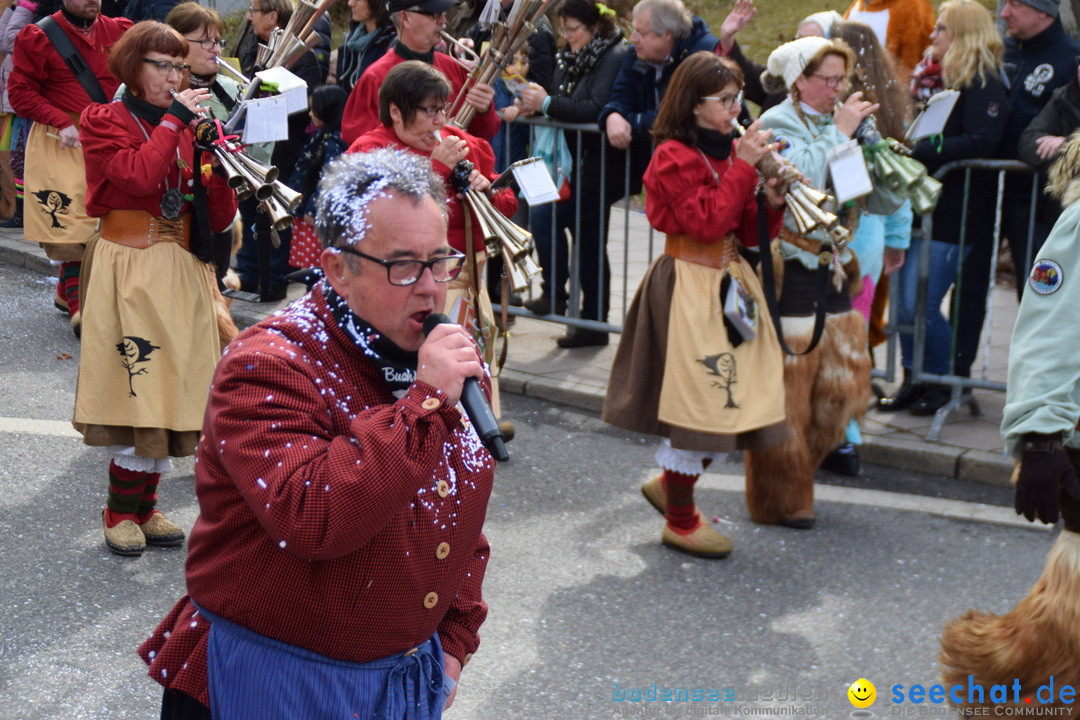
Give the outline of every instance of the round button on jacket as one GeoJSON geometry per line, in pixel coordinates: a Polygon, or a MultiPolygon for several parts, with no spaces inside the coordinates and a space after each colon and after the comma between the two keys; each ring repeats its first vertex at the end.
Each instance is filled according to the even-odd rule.
{"type": "Polygon", "coordinates": [[[433,410],[439,407],[442,403],[438,398],[430,397],[424,400],[421,404],[421,407],[426,410],[433,410]]]}
{"type": "Polygon", "coordinates": [[[434,608],[438,601],[438,597],[437,593],[433,592],[429,592],[424,598],[423,603],[425,608],[429,609],[434,608]]]}
{"type": "Polygon", "coordinates": [[[449,555],[450,551],[450,545],[445,542],[440,542],[436,549],[436,557],[440,560],[445,559],[449,555]]]}

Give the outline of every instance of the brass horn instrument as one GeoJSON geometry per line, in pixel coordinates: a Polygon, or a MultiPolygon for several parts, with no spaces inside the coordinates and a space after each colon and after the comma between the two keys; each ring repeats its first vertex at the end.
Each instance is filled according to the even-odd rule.
{"type": "MultiPolygon", "coordinates": [[[[468,179],[474,167],[472,163],[462,159],[455,167],[450,182],[465,196],[466,212],[470,211],[476,216],[484,241],[485,251],[488,257],[502,257],[510,282],[512,292],[521,292],[527,289],[531,279],[542,271],[532,256],[534,245],[532,235],[500,213],[491,203],[487,195],[470,189],[468,179]]],[[[467,238],[465,242],[471,242],[471,238],[467,238]]]]}
{"type": "Polygon", "coordinates": [[[555,0],[516,0],[513,9],[505,22],[501,21],[494,23],[488,50],[473,67],[468,77],[451,103],[448,113],[451,122],[458,127],[467,128],[477,110],[464,101],[469,91],[476,84],[491,84],[536,31],[536,24],[555,0]]]}
{"type": "Polygon", "coordinates": [[[243,200],[253,197],[260,201],[267,201],[274,193],[274,186],[279,173],[278,168],[264,164],[248,155],[240,144],[221,138],[216,123],[210,119],[204,119],[197,124],[195,130],[195,138],[200,147],[210,150],[218,160],[226,175],[228,185],[236,191],[239,199],[243,200]]]}
{"type": "Polygon", "coordinates": [[[941,194],[941,183],[928,175],[925,166],[910,156],[910,150],[900,142],[890,138],[883,138],[873,115],[868,115],[860,123],[854,136],[862,148],[868,167],[876,181],[910,200],[915,213],[921,215],[932,212],[941,194]]]}
{"type": "Polygon", "coordinates": [[[454,37],[445,31],[440,31],[440,35],[447,44],[448,50],[452,47],[457,49],[463,54],[469,56],[469,62],[467,62],[453,53],[447,53],[453,60],[467,72],[471,72],[480,62],[480,57],[475,50],[454,37]]]}
{"type": "MultiPolygon", "coordinates": [[[[788,210],[795,223],[799,234],[806,235],[820,227],[830,238],[837,251],[842,251],[850,238],[850,233],[839,221],[836,215],[824,209],[826,203],[834,201],[832,196],[806,183],[800,171],[773,150],[758,160],[756,168],[764,179],[778,179],[777,191],[784,195],[788,210]]],[[[746,131],[738,122],[734,122],[734,127],[740,136],[745,136],[746,131]]]]}
{"type": "Polygon", "coordinates": [[[314,29],[315,24],[336,0],[322,0],[316,3],[309,0],[299,0],[285,27],[273,30],[267,43],[258,47],[256,63],[260,66],[266,68],[281,66],[287,68],[294,64],[304,53],[318,45],[321,39],[314,29]]]}

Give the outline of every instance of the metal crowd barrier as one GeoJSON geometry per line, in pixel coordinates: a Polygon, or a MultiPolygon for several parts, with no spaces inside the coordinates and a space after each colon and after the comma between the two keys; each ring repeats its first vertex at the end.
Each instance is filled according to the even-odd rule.
{"type": "MultiPolygon", "coordinates": [[[[1004,392],[1006,383],[989,379],[989,353],[993,340],[993,300],[1002,230],[1002,211],[1007,173],[1030,175],[1031,184],[1027,233],[1027,252],[1023,267],[1030,268],[1034,254],[1032,239],[1034,234],[1037,202],[1041,191],[1038,173],[1030,166],[1019,161],[975,159],[946,163],[933,176],[942,181],[949,173],[963,172],[965,185],[962,204],[960,248],[980,240],[966,238],[966,223],[972,171],[988,171],[997,173],[994,213],[994,224],[985,311],[979,348],[982,359],[980,371],[976,377],[974,358],[971,377],[955,375],[955,362],[959,324],[959,308],[963,277],[963,260],[959,262],[950,297],[951,336],[948,374],[929,373],[924,368],[925,358],[927,290],[930,273],[930,242],[921,243],[918,259],[908,256],[907,262],[918,261],[915,321],[913,325],[900,325],[896,322],[900,285],[895,278],[890,285],[890,321],[886,327],[888,360],[885,373],[874,375],[892,382],[895,378],[895,362],[900,333],[910,333],[914,336],[911,374],[913,383],[944,385],[951,389],[951,399],[935,413],[926,439],[937,442],[944,423],[950,414],[966,405],[974,416],[982,413],[971,391],[977,389],[1004,392]]],[[[933,238],[932,216],[922,215],[922,228],[914,230],[925,238],[933,238]]],[[[1015,264],[1021,260],[1013,257],[1015,264]]]]}
{"type": "MultiPolygon", "coordinates": [[[[622,219],[621,247],[609,247],[610,238],[605,237],[606,224],[601,220],[597,265],[602,266],[605,254],[620,261],[621,271],[612,263],[609,295],[608,302],[608,323],[580,317],[585,283],[593,282],[599,288],[602,278],[584,278],[580,277],[581,249],[579,242],[570,241],[569,264],[569,296],[566,314],[536,315],[523,308],[511,306],[507,309],[511,315],[528,317],[565,325],[616,333],[622,331],[622,322],[641,277],[632,277],[631,259],[651,261],[656,252],[655,232],[644,218],[644,214],[632,211],[630,193],[631,176],[630,153],[626,152],[623,170],[623,194],[611,207],[611,220],[622,219]],[[635,225],[633,236],[631,225],[635,225]]],[[[584,198],[579,190],[582,186],[582,139],[588,135],[602,136],[598,124],[575,124],[558,122],[543,118],[522,118],[511,124],[504,123],[500,131],[504,138],[504,167],[510,163],[511,144],[508,135],[514,125],[523,125],[529,128],[528,154],[536,154],[536,128],[541,126],[560,129],[568,136],[575,137],[572,175],[570,179],[572,192],[570,202],[574,203],[574,219],[571,230],[574,239],[579,238],[581,208],[584,203],[597,203],[603,208],[611,198],[606,197],[606,183],[602,182],[599,197],[584,198]]],[[[606,141],[601,143],[601,177],[606,177],[611,149],[606,141]]],[[[555,248],[553,243],[549,256],[540,258],[541,264],[555,268],[555,248]]],[[[556,226],[556,202],[550,206],[553,227],[556,226]]],[[[539,298],[539,279],[533,282],[539,298]]],[[[496,313],[501,312],[501,306],[495,303],[496,313]]]]}

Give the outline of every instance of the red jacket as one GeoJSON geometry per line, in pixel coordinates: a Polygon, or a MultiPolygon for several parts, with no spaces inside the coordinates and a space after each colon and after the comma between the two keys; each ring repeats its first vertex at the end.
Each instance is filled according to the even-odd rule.
{"type": "MultiPolygon", "coordinates": [[[[465,223],[461,200],[457,198],[450,180],[452,169],[438,161],[432,161],[433,170],[443,179],[449,201],[448,242],[453,248],[461,252],[465,252],[465,223]]],[[[467,159],[490,181],[498,176],[494,169],[494,154],[489,143],[454,126],[445,125],[442,129],[442,136],[453,135],[465,139],[469,148],[467,159]]],[[[425,153],[403,144],[397,137],[392,128],[379,125],[376,129],[369,131],[352,143],[347,152],[363,152],[390,147],[405,150],[429,158],[431,153],[425,153]]],[[[490,199],[496,210],[509,218],[517,210],[517,197],[510,188],[503,188],[494,192],[490,199]]],[[[484,246],[478,218],[472,213],[473,248],[481,252],[484,246]]]]}
{"type": "MultiPolygon", "coordinates": [[[[99,217],[113,209],[144,210],[155,216],[161,215],[160,201],[166,187],[179,188],[183,194],[189,194],[192,189],[188,179],[182,179],[177,154],[192,171],[191,182],[200,182],[200,173],[194,155],[194,138],[191,130],[173,115],[167,113],[157,127],[139,120],[150,139],[146,140],[136,124],[136,120],[120,100],[107,104],[91,104],[80,116],[80,135],[85,161],[87,188],[86,207],[88,216],[99,217]]],[[[221,232],[233,222],[237,207],[236,194],[217,173],[210,176],[207,192],[211,231],[221,232]]],[[[181,211],[190,210],[190,204],[185,202],[181,211]]]]}
{"type": "MultiPolygon", "coordinates": [[[[20,30],[16,38],[13,54],[13,69],[7,82],[10,104],[18,115],[60,129],[73,125],[71,115],[79,115],[92,101],[43,31],[33,23],[20,30]]],[[[63,17],[63,13],[59,11],[51,16],[65,32],[97,78],[107,98],[112,98],[121,83],[107,70],[107,58],[109,50],[132,24],[130,19],[99,16],[86,35],[77,29],[63,17]]]]}
{"type": "MultiPolygon", "coordinates": [[[[341,134],[346,143],[351,144],[363,134],[380,126],[378,92],[388,72],[396,65],[405,61],[392,47],[378,60],[366,69],[350,93],[343,113],[341,134]]],[[[456,96],[468,77],[466,72],[451,56],[435,51],[433,65],[447,77],[451,85],[450,100],[456,96]]],[[[475,114],[469,125],[469,132],[478,137],[488,140],[498,133],[501,121],[492,105],[487,111],[475,114]]]]}
{"type": "MultiPolygon", "coordinates": [[[[206,609],[258,633],[349,663],[366,662],[410,649],[438,631],[445,652],[466,663],[479,644],[478,629],[488,613],[481,590],[490,548],[482,532],[495,463],[443,392],[417,381],[396,401],[379,370],[336,324],[318,287],[312,293],[242,333],[227,349],[214,373],[196,465],[196,490],[201,510],[190,536],[186,575],[189,597],[206,609]]],[[[185,595],[139,650],[154,680],[207,704],[206,637],[209,627],[185,595]]]]}
{"type": "MultiPolygon", "coordinates": [[[[745,247],[756,247],[758,243],[758,210],[754,191],[758,180],[757,170],[736,157],[734,147],[729,158],[722,160],[705,156],[696,149],[669,139],[657,146],[644,177],[646,193],[646,214],[651,225],[657,230],[666,234],[687,234],[702,243],[713,244],[732,232],[745,247]],[[713,176],[713,169],[719,177],[719,182],[713,176]]],[[[784,211],[768,208],[769,240],[780,232],[784,211]]]]}

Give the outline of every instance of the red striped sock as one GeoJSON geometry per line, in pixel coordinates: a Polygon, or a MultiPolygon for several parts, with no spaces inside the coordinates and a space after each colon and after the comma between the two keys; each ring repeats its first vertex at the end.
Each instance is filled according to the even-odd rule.
{"type": "Polygon", "coordinates": [[[125,519],[137,520],[137,514],[146,481],[151,474],[126,469],[117,465],[115,461],[111,461],[109,468],[109,486],[106,517],[106,523],[111,527],[125,519]]]}
{"type": "Polygon", "coordinates": [[[677,473],[665,468],[662,475],[662,482],[666,492],[667,502],[665,517],[668,523],[673,529],[685,532],[690,532],[698,526],[697,510],[693,498],[693,489],[699,475],[692,475],[677,473]]]}
{"type": "Polygon", "coordinates": [[[158,498],[157,491],[161,475],[160,473],[148,473],[147,477],[139,503],[137,512],[139,524],[145,523],[154,512],[158,498]]]}
{"type": "Polygon", "coordinates": [[[81,262],[62,262],[60,266],[60,294],[66,301],[68,305],[70,315],[73,316],[79,311],[80,304],[79,291],[79,278],[81,267],[81,262]]]}

